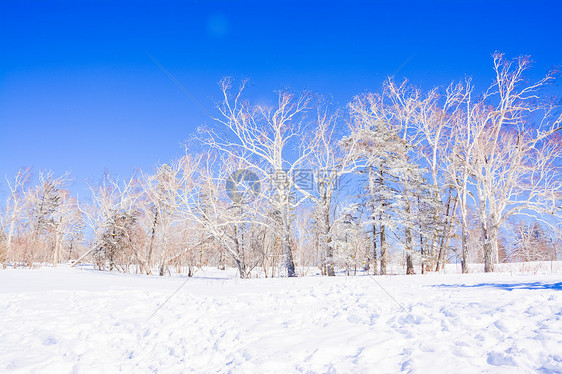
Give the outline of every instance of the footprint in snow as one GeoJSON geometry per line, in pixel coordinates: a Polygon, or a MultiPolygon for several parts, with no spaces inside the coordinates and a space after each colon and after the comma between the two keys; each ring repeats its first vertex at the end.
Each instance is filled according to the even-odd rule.
{"type": "Polygon", "coordinates": [[[489,352],[487,358],[487,363],[491,365],[498,366],[506,365],[511,366],[515,366],[513,359],[509,356],[501,352],[489,352]]]}
{"type": "Polygon", "coordinates": [[[54,345],[57,344],[57,339],[52,336],[47,336],[47,337],[43,339],[42,343],[46,346],[50,345],[54,345]]]}

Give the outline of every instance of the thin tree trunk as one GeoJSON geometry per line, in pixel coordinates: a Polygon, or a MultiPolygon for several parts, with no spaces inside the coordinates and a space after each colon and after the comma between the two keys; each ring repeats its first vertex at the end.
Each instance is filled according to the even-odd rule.
{"type": "Polygon", "coordinates": [[[4,267],[9,262],[11,253],[11,249],[12,241],[15,230],[15,214],[13,214],[11,218],[10,226],[7,237],[6,252],[4,267]]]}
{"type": "Polygon", "coordinates": [[[56,232],[55,237],[55,246],[53,256],[53,267],[56,267],[60,259],[60,255],[61,251],[63,236],[60,232],[56,232]]]}
{"type": "MultiPolygon", "coordinates": [[[[405,227],[406,249],[406,274],[411,275],[415,274],[413,263],[412,254],[413,248],[413,244],[411,228],[407,226],[405,227]]],[[[410,220],[410,207],[407,201],[405,209],[409,222],[410,220]]]]}
{"type": "Polygon", "coordinates": [[[245,263],[243,259],[243,251],[240,244],[239,235],[238,224],[234,224],[234,242],[235,250],[237,254],[237,257],[235,258],[235,262],[237,266],[239,273],[241,279],[245,279],[247,274],[246,273],[246,268],[245,263]]]}
{"type": "Polygon", "coordinates": [[[149,268],[153,267],[152,266],[152,257],[155,239],[156,227],[157,226],[158,212],[156,209],[155,211],[152,230],[151,234],[151,238],[148,256],[147,263],[149,268]]]}
{"type": "Polygon", "coordinates": [[[62,233],[60,231],[62,228],[62,217],[63,215],[62,211],[59,220],[58,227],[54,230],[55,232],[55,244],[53,256],[53,267],[56,267],[59,261],[63,237],[62,233]]]}
{"type": "Polygon", "coordinates": [[[462,273],[464,274],[468,273],[468,239],[467,234],[468,236],[468,230],[466,217],[463,216],[462,220],[461,237],[461,247],[462,245],[461,254],[461,263],[462,273]]]}
{"type": "Polygon", "coordinates": [[[285,208],[283,214],[283,250],[285,258],[285,263],[287,270],[288,277],[296,277],[296,273],[295,268],[291,246],[290,239],[290,233],[289,220],[287,208],[285,208]]]}
{"type": "Polygon", "coordinates": [[[451,188],[449,194],[447,205],[445,220],[445,227],[441,239],[439,253],[437,261],[436,272],[440,271],[440,267],[444,265],[445,249],[447,248],[450,230],[452,223],[452,215],[454,214],[458,200],[458,195],[454,197],[453,207],[454,208],[450,209],[451,195],[451,188]]]}
{"type": "Polygon", "coordinates": [[[334,256],[330,233],[329,210],[324,206],[324,238],[326,245],[326,258],[327,276],[335,276],[335,271],[334,256]]]}
{"type": "MultiPolygon", "coordinates": [[[[421,266],[421,274],[425,274],[425,268],[426,264],[424,242],[423,237],[423,233],[424,229],[423,228],[421,220],[420,223],[419,227],[420,231],[420,244],[421,266]]],[[[434,236],[433,240],[432,238],[431,246],[434,246],[436,236],[434,236]]],[[[420,196],[418,196],[418,206],[420,206],[420,196]]],[[[430,251],[432,252],[427,254],[429,254],[433,256],[434,251],[430,251]]],[[[435,217],[437,216],[437,212],[434,216],[435,217]]],[[[434,217],[434,221],[436,220],[434,217]]]]}
{"type": "Polygon", "coordinates": [[[447,223],[441,244],[442,249],[441,253],[440,262],[442,266],[443,267],[445,266],[444,265],[446,250],[448,247],[449,242],[450,238],[450,232],[452,224],[453,215],[456,210],[456,208],[458,201],[458,196],[455,196],[454,200],[453,201],[453,207],[449,214],[450,214],[447,219],[447,223]]]}
{"type": "Polygon", "coordinates": [[[464,172],[465,174],[463,187],[461,191],[457,191],[457,197],[459,192],[461,192],[461,227],[462,225],[461,232],[462,237],[461,240],[462,251],[461,256],[461,261],[462,273],[465,274],[469,272],[468,267],[468,229],[467,206],[467,201],[466,203],[467,193],[466,188],[467,180],[466,174],[467,170],[465,165],[464,172]]]}
{"type": "Polygon", "coordinates": [[[386,240],[385,229],[385,225],[381,225],[380,234],[380,274],[382,275],[386,275],[387,273],[387,269],[386,248],[386,240]]]}
{"type": "Polygon", "coordinates": [[[377,266],[378,268],[377,260],[378,262],[377,253],[377,234],[376,225],[377,224],[373,223],[373,229],[372,227],[373,233],[373,240],[372,238],[373,244],[373,261],[374,267],[373,271],[374,275],[378,275],[378,271],[377,266]]]}
{"type": "Polygon", "coordinates": [[[421,274],[425,274],[425,268],[424,270],[425,265],[424,254],[424,248],[423,235],[421,230],[422,228],[420,224],[420,249],[422,261],[421,266],[421,274]]]}
{"type": "MultiPolygon", "coordinates": [[[[380,226],[380,275],[386,275],[387,273],[386,247],[386,241],[385,226],[382,222],[383,220],[384,210],[386,205],[382,201],[382,206],[383,210],[379,216],[380,226]]],[[[382,191],[383,179],[383,169],[381,164],[380,171],[380,175],[379,182],[382,191]]],[[[376,261],[375,266],[376,268],[376,261]]]]}

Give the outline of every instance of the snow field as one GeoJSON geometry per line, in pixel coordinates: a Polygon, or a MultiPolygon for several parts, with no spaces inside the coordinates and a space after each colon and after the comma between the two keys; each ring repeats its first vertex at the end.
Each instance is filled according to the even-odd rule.
{"type": "Polygon", "coordinates": [[[149,319],[150,315],[185,281],[184,277],[152,277],[106,273],[60,266],[56,268],[0,270],[0,372],[5,373],[277,373],[389,373],[401,371],[415,373],[445,372],[466,373],[486,372],[501,373],[562,373],[562,274],[515,275],[507,273],[481,274],[433,274],[409,276],[388,276],[375,278],[405,309],[396,304],[370,276],[344,277],[315,277],[238,280],[233,273],[207,269],[200,271],[149,319]]]}

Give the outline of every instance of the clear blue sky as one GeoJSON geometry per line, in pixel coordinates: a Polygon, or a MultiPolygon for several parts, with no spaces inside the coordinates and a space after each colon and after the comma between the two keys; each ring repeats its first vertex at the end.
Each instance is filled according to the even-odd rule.
{"type": "MultiPolygon", "coordinates": [[[[124,177],[137,167],[150,171],[156,163],[170,160],[182,152],[181,145],[198,126],[210,123],[206,114],[161,71],[146,54],[154,55],[209,111],[219,93],[217,83],[223,77],[250,78],[253,85],[247,92],[249,97],[258,101],[270,99],[274,90],[285,87],[300,90],[305,88],[333,98],[334,103],[343,105],[355,95],[367,90],[378,90],[383,79],[403,66],[397,74],[425,87],[445,84],[471,75],[482,88],[492,80],[491,53],[499,49],[512,57],[529,53],[535,61],[533,72],[537,77],[562,61],[562,1],[458,1],[310,2],[222,2],[188,1],[137,2],[72,1],[34,2],[1,0],[0,12],[0,176],[12,176],[21,165],[53,170],[60,174],[69,169],[79,185],[87,178],[99,179],[106,167],[124,177]]],[[[554,90],[560,94],[562,86],[558,83],[554,90]]]]}

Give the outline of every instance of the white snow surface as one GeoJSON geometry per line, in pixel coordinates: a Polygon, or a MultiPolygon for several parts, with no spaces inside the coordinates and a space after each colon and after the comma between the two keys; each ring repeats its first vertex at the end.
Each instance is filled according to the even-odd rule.
{"type": "Polygon", "coordinates": [[[95,271],[88,267],[76,268],[60,266],[54,268],[0,270],[0,373],[368,373],[532,373],[562,373],[562,272],[522,273],[429,274],[423,275],[310,277],[239,280],[233,272],[206,268],[197,272],[168,302],[164,303],[186,278],[182,276],[165,277],[130,275],[95,271]]]}

